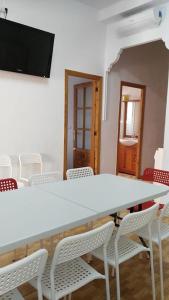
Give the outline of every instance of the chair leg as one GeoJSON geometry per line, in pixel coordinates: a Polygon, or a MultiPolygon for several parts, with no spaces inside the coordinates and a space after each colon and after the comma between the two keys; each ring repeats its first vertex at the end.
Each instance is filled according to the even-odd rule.
{"type": "Polygon", "coordinates": [[[118,300],[122,299],[120,297],[120,281],[119,268],[119,264],[117,264],[116,267],[116,288],[117,296],[117,300],[118,300]]]}
{"type": "Polygon", "coordinates": [[[37,288],[38,296],[38,300],[43,300],[43,296],[41,283],[39,279],[37,281],[37,288]]]}
{"type": "Polygon", "coordinates": [[[15,248],[14,253],[13,263],[14,262],[16,261],[16,257],[17,251],[15,248]]]}
{"type": "Polygon", "coordinates": [[[111,274],[111,275],[114,279],[115,275],[115,271],[114,267],[112,267],[111,274]]]}
{"type": "Polygon", "coordinates": [[[72,298],[72,294],[69,294],[68,296],[68,300],[71,300],[72,298]]]}
{"type": "Polygon", "coordinates": [[[119,269],[118,254],[118,248],[116,242],[115,245],[115,262],[116,278],[116,286],[117,300],[120,300],[120,276],[119,269]]]}
{"type": "Polygon", "coordinates": [[[109,277],[109,267],[107,263],[106,259],[104,259],[104,266],[105,274],[106,288],[106,300],[110,300],[110,292],[109,277]]]}
{"type": "Polygon", "coordinates": [[[164,288],[163,273],[163,262],[162,247],[161,241],[160,239],[159,247],[159,251],[160,267],[160,280],[161,296],[161,300],[164,300],[164,288]]]}
{"type": "Polygon", "coordinates": [[[157,299],[156,298],[155,283],[154,269],[153,256],[153,250],[152,241],[149,242],[150,250],[150,256],[151,270],[151,274],[152,286],[152,290],[153,300],[157,299]]]}
{"type": "MultiPolygon", "coordinates": [[[[92,230],[94,225],[93,222],[91,222],[86,225],[88,231],[92,230]]],[[[88,253],[87,256],[87,261],[89,264],[92,260],[93,259],[92,254],[88,253]]]]}
{"type": "Polygon", "coordinates": [[[114,220],[114,223],[117,224],[117,213],[111,215],[114,220]]]}
{"type": "Polygon", "coordinates": [[[54,245],[54,241],[52,236],[50,239],[50,247],[51,255],[53,253],[54,245]]]}
{"type": "Polygon", "coordinates": [[[26,258],[28,256],[29,246],[30,245],[26,245],[25,250],[26,253],[25,254],[26,258]]]}
{"type": "Polygon", "coordinates": [[[44,245],[43,240],[40,240],[40,248],[43,249],[44,247],[44,245]]]}

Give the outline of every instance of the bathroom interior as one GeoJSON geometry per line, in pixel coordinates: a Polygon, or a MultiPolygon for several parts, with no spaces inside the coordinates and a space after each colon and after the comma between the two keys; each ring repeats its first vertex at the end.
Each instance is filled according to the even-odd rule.
{"type": "Polygon", "coordinates": [[[119,120],[119,127],[118,150],[118,156],[117,173],[123,174],[127,174],[131,176],[137,176],[139,165],[140,160],[141,140],[142,129],[141,127],[143,116],[142,108],[143,108],[143,88],[134,87],[134,84],[130,86],[126,83],[122,83],[121,88],[121,100],[119,120]]]}

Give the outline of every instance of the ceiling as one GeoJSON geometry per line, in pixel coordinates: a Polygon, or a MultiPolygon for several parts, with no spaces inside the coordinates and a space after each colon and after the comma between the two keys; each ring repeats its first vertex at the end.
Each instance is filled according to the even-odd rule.
{"type": "Polygon", "coordinates": [[[111,5],[120,1],[122,0],[75,0],[82,3],[93,7],[97,9],[102,9],[107,7],[111,5]]]}

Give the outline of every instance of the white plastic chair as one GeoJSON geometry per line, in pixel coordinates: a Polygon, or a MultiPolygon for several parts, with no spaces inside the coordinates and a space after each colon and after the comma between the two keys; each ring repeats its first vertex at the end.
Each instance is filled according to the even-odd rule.
{"type": "Polygon", "coordinates": [[[21,259],[21,260],[9,265],[2,268],[0,268],[0,300],[24,300],[24,299],[18,290],[17,287],[27,282],[36,277],[38,290],[38,300],[42,300],[43,299],[42,294],[41,281],[42,273],[43,273],[47,258],[48,254],[47,255],[47,250],[43,249],[42,249],[25,258],[21,259]]]}
{"type": "MultiPolygon", "coordinates": [[[[49,172],[47,173],[40,174],[34,175],[32,175],[29,180],[29,185],[31,186],[43,184],[53,182],[61,181],[63,179],[61,173],[59,172],[49,172]]],[[[51,253],[54,245],[53,237],[51,237],[50,240],[50,247],[51,253]]],[[[44,247],[44,243],[42,239],[40,242],[40,247],[42,248],[44,247]]],[[[58,241],[60,238],[60,234],[58,237],[58,241]]]]}
{"type": "Polygon", "coordinates": [[[63,179],[61,173],[56,171],[57,172],[50,172],[41,174],[33,175],[31,176],[29,180],[29,184],[32,186],[34,185],[38,185],[52,182],[61,181],[63,179]]]}
{"type": "MultiPolygon", "coordinates": [[[[66,175],[67,180],[70,180],[82,178],[90,176],[94,176],[94,173],[92,168],[90,167],[82,167],[84,168],[79,168],[69,169],[67,170],[66,175]]],[[[91,230],[93,227],[93,222],[91,222],[86,225],[87,230],[91,230]]],[[[89,254],[88,257],[88,261],[89,263],[92,259],[91,254],[89,254]]]]}
{"type": "Polygon", "coordinates": [[[42,174],[42,169],[43,165],[41,155],[38,153],[22,153],[20,154],[19,155],[20,175],[20,180],[26,184],[26,186],[29,182],[29,178],[33,175],[36,174],[42,174]]]}
{"type": "MultiPolygon", "coordinates": [[[[136,255],[144,251],[150,251],[151,268],[152,288],[153,300],[156,300],[155,289],[154,269],[153,260],[152,239],[151,228],[152,222],[156,215],[158,210],[158,204],[156,204],[149,209],[138,212],[129,214],[123,218],[118,229],[116,234],[113,234],[112,238],[111,238],[108,246],[107,257],[108,264],[114,267],[116,271],[116,282],[117,296],[117,300],[120,300],[120,285],[119,264],[124,262],[136,255]],[[143,245],[131,240],[125,236],[134,232],[140,228],[144,227],[146,225],[148,232],[149,248],[143,246],[143,245]]],[[[92,252],[92,255],[102,260],[104,259],[101,248],[92,252]]]]}
{"type": "MultiPolygon", "coordinates": [[[[65,238],[59,242],[55,250],[53,260],[49,260],[46,266],[45,272],[42,277],[42,292],[44,296],[48,299],[53,300],[57,300],[69,295],[78,289],[92,281],[96,279],[105,279],[106,283],[106,290],[107,300],[110,300],[109,282],[109,278],[107,262],[106,257],[107,245],[111,236],[113,232],[114,227],[114,223],[111,221],[104,225],[91,231],[77,235],[65,238]],[[90,252],[99,247],[102,247],[104,260],[105,276],[98,272],[83,260],[81,256],[86,254],[90,252]]],[[[32,280],[30,283],[36,288],[37,285],[36,280],[32,280]]]]}
{"type": "Polygon", "coordinates": [[[13,172],[12,164],[11,159],[12,158],[8,155],[0,155],[0,168],[2,168],[4,172],[6,169],[6,172],[4,176],[0,175],[1,178],[12,178],[13,172]]]}
{"type": "MultiPolygon", "coordinates": [[[[169,217],[169,203],[165,204],[163,209],[161,209],[159,216],[153,221],[152,226],[152,241],[159,247],[159,251],[160,269],[160,276],[161,296],[161,300],[165,299],[164,298],[164,292],[163,273],[163,267],[162,248],[162,241],[168,238],[169,238],[169,224],[168,224],[165,222],[163,222],[164,217],[169,217]]],[[[148,240],[148,232],[146,227],[143,227],[143,228],[137,231],[137,234],[144,239],[148,240]]]]}
{"type": "Polygon", "coordinates": [[[93,169],[90,167],[82,167],[84,168],[79,168],[71,169],[67,170],[66,175],[66,176],[68,180],[72,179],[76,179],[84,177],[93,176],[94,174],[93,169]]]}

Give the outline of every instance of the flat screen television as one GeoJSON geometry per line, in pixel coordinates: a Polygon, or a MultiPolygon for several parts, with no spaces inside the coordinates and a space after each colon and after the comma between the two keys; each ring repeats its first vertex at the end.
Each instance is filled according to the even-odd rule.
{"type": "Polygon", "coordinates": [[[0,70],[3,70],[21,73],[43,77],[50,78],[50,73],[52,57],[54,40],[55,35],[51,33],[34,28],[11,21],[4,19],[0,18],[0,70]]]}

